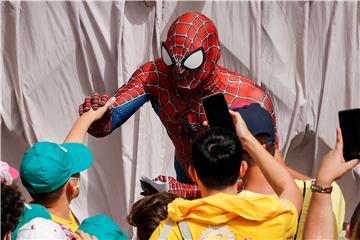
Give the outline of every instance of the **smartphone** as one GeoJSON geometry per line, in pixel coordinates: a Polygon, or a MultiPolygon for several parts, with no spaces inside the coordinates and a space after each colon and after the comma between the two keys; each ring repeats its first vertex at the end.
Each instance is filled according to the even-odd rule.
{"type": "Polygon", "coordinates": [[[339,114],[339,121],[344,143],[343,154],[346,161],[354,159],[360,159],[360,109],[350,109],[348,110],[339,111],[338,116],[339,114]]]}
{"type": "Polygon", "coordinates": [[[217,127],[221,127],[229,130],[233,132],[234,133],[236,133],[234,124],[233,123],[224,95],[222,93],[218,93],[202,98],[202,103],[207,119],[208,123],[211,128],[217,127]]]}

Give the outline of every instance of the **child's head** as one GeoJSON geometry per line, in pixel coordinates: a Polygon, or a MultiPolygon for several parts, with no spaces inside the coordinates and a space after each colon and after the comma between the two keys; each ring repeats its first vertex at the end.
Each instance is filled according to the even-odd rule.
{"type": "Polygon", "coordinates": [[[27,150],[22,159],[20,167],[20,174],[23,184],[35,201],[42,204],[51,204],[55,202],[65,193],[69,201],[78,196],[79,192],[79,184],[80,172],[89,168],[92,164],[92,155],[89,149],[84,144],[74,143],[59,144],[48,142],[39,142],[29,149],[27,150]]]}
{"type": "Polygon", "coordinates": [[[161,193],[157,193],[150,196],[147,196],[139,200],[133,205],[129,214],[127,217],[127,220],[129,224],[137,228],[137,235],[140,240],[145,240],[149,239],[154,230],[157,228],[161,221],[165,220],[168,214],[167,211],[167,205],[180,196],[170,193],[165,192],[161,193]]]}

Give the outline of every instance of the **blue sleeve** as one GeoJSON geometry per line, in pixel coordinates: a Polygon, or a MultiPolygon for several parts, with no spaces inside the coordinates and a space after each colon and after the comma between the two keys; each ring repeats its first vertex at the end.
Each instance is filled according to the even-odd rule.
{"type": "Polygon", "coordinates": [[[143,94],[133,99],[128,101],[123,104],[118,106],[112,107],[112,116],[111,114],[112,130],[113,130],[120,126],[134,114],[143,104],[149,100],[149,95],[151,94],[143,94]]]}

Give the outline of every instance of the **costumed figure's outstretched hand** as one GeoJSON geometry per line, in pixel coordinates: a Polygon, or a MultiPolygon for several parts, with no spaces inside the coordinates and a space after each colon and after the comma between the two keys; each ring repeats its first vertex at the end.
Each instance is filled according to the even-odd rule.
{"type": "MultiPolygon", "coordinates": [[[[91,117],[93,121],[94,122],[102,118],[111,107],[112,103],[115,101],[115,97],[110,98],[109,100],[107,96],[105,97],[107,98],[103,98],[104,103],[103,101],[100,105],[100,102],[96,104],[98,106],[96,107],[91,107],[85,111],[82,112],[81,115],[82,116],[86,114],[87,115],[91,116],[91,117]]],[[[103,96],[105,96],[104,94],[103,96]]]]}
{"type": "MultiPolygon", "coordinates": [[[[88,130],[89,133],[93,136],[97,137],[101,137],[105,136],[111,132],[112,128],[111,123],[111,119],[112,111],[110,106],[107,107],[101,110],[102,113],[100,117],[96,119],[97,120],[93,123],[92,123],[88,130]]],[[[89,112],[90,111],[96,111],[102,108],[108,101],[109,103],[109,96],[105,94],[100,96],[98,93],[94,93],[91,98],[90,96],[85,97],[84,102],[79,107],[79,115],[81,116],[85,113],[89,112]]],[[[111,102],[112,104],[115,100],[111,102]]]]}
{"type": "Polygon", "coordinates": [[[105,102],[105,104],[96,110],[92,108],[90,108],[87,112],[83,112],[81,115],[74,124],[72,128],[65,139],[64,142],[73,142],[84,143],[85,141],[86,133],[92,124],[104,116],[104,115],[108,110],[108,109],[115,100],[115,98],[110,98],[109,100],[105,102]]]}
{"type": "Polygon", "coordinates": [[[104,106],[109,99],[109,96],[105,94],[101,96],[97,93],[93,93],[92,97],[88,96],[85,97],[84,102],[84,103],[79,106],[79,113],[80,117],[84,112],[87,112],[92,109],[95,110],[96,110],[100,107],[104,106]]]}

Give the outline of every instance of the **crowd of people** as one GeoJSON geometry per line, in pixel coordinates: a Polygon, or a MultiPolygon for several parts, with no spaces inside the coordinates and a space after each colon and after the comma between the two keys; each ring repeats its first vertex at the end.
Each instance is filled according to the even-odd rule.
{"type": "MultiPolygon", "coordinates": [[[[127,217],[128,223],[136,228],[136,239],[302,239],[336,239],[343,227],[345,210],[345,202],[340,188],[335,182],[359,163],[358,159],[345,161],[343,157],[343,143],[341,129],[336,130],[337,139],[335,148],[323,157],[317,176],[312,180],[305,176],[298,180],[278,155],[276,144],[276,132],[270,114],[258,104],[253,104],[229,111],[237,133],[221,128],[210,128],[196,136],[192,142],[192,157],[193,161],[188,170],[199,194],[195,199],[188,199],[187,192],[161,192],[144,196],[132,206],[127,217]]],[[[78,196],[81,173],[92,166],[93,158],[91,151],[84,144],[88,129],[92,123],[102,117],[114,99],[110,99],[103,107],[83,113],[75,123],[62,144],[50,142],[38,142],[26,151],[22,159],[19,171],[2,162],[1,167],[1,239],[128,239],[128,237],[108,215],[98,215],[87,218],[80,223],[70,208],[71,201],[78,196]],[[14,180],[19,177],[33,199],[30,203],[26,203],[14,180]]],[[[360,203],[346,228],[346,239],[360,239],[360,203]]]]}

